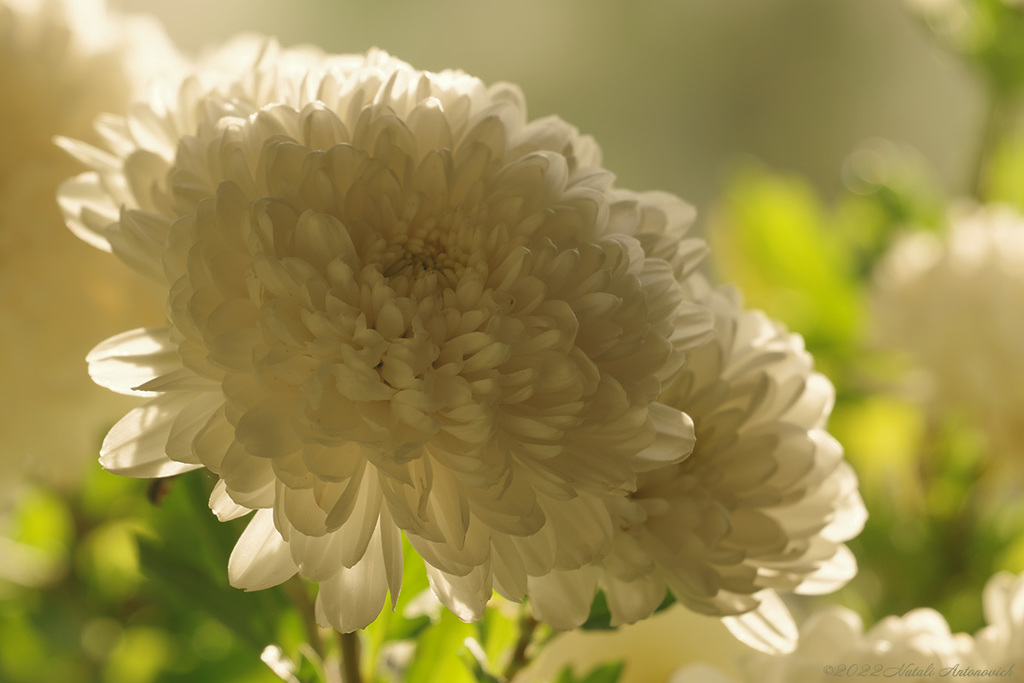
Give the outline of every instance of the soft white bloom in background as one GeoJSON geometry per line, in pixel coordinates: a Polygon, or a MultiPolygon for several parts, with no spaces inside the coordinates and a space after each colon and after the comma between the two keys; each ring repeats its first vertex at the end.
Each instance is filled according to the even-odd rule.
{"type": "Polygon", "coordinates": [[[129,331],[98,346],[90,356],[93,379],[115,390],[156,397],[118,423],[105,439],[101,461],[107,469],[131,476],[167,476],[204,466],[220,477],[210,505],[222,520],[259,509],[230,558],[230,581],[243,589],[269,588],[297,572],[319,582],[318,620],[347,632],[369,624],[401,585],[401,530],[427,562],[432,589],[446,606],[466,620],[479,618],[493,589],[515,601],[525,596],[528,577],[577,568],[608,552],[614,529],[608,502],[635,489],[638,474],[687,457],[694,439],[688,416],[656,400],[690,348],[711,335],[711,316],[682,286],[705,252],[702,241],[684,237],[693,211],[676,197],[616,190],[594,141],[555,117],[528,122],[520,90],[505,84],[489,86],[461,72],[424,73],[383,53],[329,57],[311,49],[280,50],[274,42],[241,41],[207,61],[210,66],[161,97],[100,124],[108,152],[67,140],[63,146],[94,170],[65,183],[60,199],[75,232],[159,283],[168,294],[169,326],[129,331]]]}
{"type": "Polygon", "coordinates": [[[1018,455],[1024,447],[1024,309],[1024,217],[1008,206],[990,206],[971,210],[953,218],[947,235],[917,232],[898,240],[877,271],[873,299],[879,343],[904,352],[926,373],[934,398],[943,406],[970,411],[991,438],[995,451],[1018,455]]]}
{"type": "Polygon", "coordinates": [[[985,587],[983,600],[987,625],[972,636],[963,633],[953,634],[942,615],[930,608],[915,609],[901,617],[888,616],[866,632],[860,617],[844,607],[828,607],[813,614],[802,624],[799,647],[793,654],[773,657],[755,653],[743,657],[739,664],[740,675],[724,672],[714,660],[686,665],[671,677],[670,683],[815,683],[864,677],[935,682],[950,680],[975,682],[1016,679],[1024,658],[1024,577],[1002,572],[992,577],[985,587]]]}
{"type": "Polygon", "coordinates": [[[831,382],[815,371],[802,339],[757,311],[743,311],[737,296],[727,289],[706,294],[715,315],[717,337],[688,353],[685,368],[661,396],[661,401],[690,415],[695,425],[697,442],[690,458],[640,475],[636,492],[610,503],[617,528],[613,550],[598,566],[531,579],[531,595],[543,594],[547,601],[536,610],[557,625],[574,626],[585,620],[595,585],[605,591],[614,623],[629,623],[645,617],[665,598],[667,588],[686,606],[703,614],[727,616],[726,623],[745,643],[766,651],[789,650],[795,645],[796,628],[774,591],[816,594],[834,591],[856,574],[856,561],[843,543],[859,533],[867,516],[855,476],[838,443],[824,430],[835,397],[831,382]],[[545,607],[558,605],[557,613],[547,614],[545,607]]]}
{"type": "Polygon", "coordinates": [[[579,680],[596,666],[620,660],[624,666],[619,683],[649,683],[667,680],[671,673],[690,662],[701,662],[734,675],[738,674],[737,663],[746,651],[718,619],[694,613],[681,605],[674,605],[648,619],[610,631],[573,631],[559,635],[542,649],[530,665],[513,679],[514,683],[552,682],[565,667],[571,667],[579,680]]]}
{"type": "Polygon", "coordinates": [[[90,138],[94,118],[103,111],[124,109],[138,80],[134,70],[156,61],[169,67],[176,59],[166,40],[152,23],[106,15],[102,3],[79,0],[56,2],[0,0],[0,215],[0,376],[3,382],[0,434],[0,503],[17,488],[25,473],[50,485],[73,486],[96,454],[102,432],[130,407],[139,403],[98,390],[84,374],[84,358],[98,336],[108,335],[132,323],[161,320],[163,307],[155,288],[147,288],[126,268],[116,267],[68,233],[55,202],[57,187],[77,165],[52,143],[54,134],[90,138]]]}
{"type": "Polygon", "coordinates": [[[1002,572],[992,577],[986,585],[983,595],[983,605],[987,626],[980,630],[975,637],[977,650],[981,658],[990,666],[1007,667],[1014,664],[1019,673],[1024,672],[1024,575],[1016,575],[1006,572],[1002,572]]]}
{"type": "MultiPolygon", "coordinates": [[[[820,683],[862,675],[890,678],[911,678],[916,681],[943,681],[949,678],[949,666],[974,667],[977,663],[970,636],[951,633],[942,615],[930,609],[913,610],[902,617],[887,617],[865,633],[860,617],[846,608],[830,607],[810,615],[801,628],[799,646],[794,653],[777,657],[755,654],[742,663],[743,674],[735,679],[722,675],[722,682],[741,681],[745,683],[820,683]]],[[[690,665],[670,677],[670,683],[709,683],[705,666],[690,665]]],[[[953,680],[976,680],[958,677],[953,680]]]]}

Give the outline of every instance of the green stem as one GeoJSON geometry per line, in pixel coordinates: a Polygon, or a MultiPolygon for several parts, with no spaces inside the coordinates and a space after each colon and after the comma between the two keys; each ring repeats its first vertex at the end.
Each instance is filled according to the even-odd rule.
{"type": "Polygon", "coordinates": [[[360,664],[361,646],[358,632],[339,634],[343,673],[342,679],[344,683],[361,683],[362,679],[360,669],[360,664]]]}
{"type": "Polygon", "coordinates": [[[530,663],[527,651],[533,641],[534,634],[540,623],[532,614],[528,606],[524,604],[519,622],[520,634],[512,656],[504,672],[503,677],[505,681],[511,681],[514,677],[518,673],[530,663]]]}
{"type": "Polygon", "coordinates": [[[1013,102],[997,85],[988,85],[987,111],[975,153],[970,179],[970,192],[975,199],[981,201],[985,200],[987,179],[986,169],[996,148],[1005,135],[1009,126],[1012,122],[1013,102]]]}
{"type": "Polygon", "coordinates": [[[285,591],[301,616],[306,633],[307,641],[317,655],[323,660],[325,656],[325,649],[316,620],[314,602],[310,599],[307,585],[303,579],[296,577],[284,584],[285,591]]]}

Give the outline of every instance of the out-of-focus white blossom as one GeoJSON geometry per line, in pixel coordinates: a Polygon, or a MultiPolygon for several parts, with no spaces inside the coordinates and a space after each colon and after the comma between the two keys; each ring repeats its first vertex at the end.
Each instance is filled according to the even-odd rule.
{"type": "Polygon", "coordinates": [[[988,624],[973,636],[962,633],[952,634],[943,616],[929,608],[915,609],[901,617],[888,616],[865,633],[861,619],[849,609],[831,606],[813,614],[802,624],[799,648],[790,655],[775,658],[752,652],[739,662],[740,674],[722,671],[715,661],[689,664],[671,676],[670,683],[823,683],[840,679],[872,678],[923,681],[934,683],[950,680],[986,683],[995,680],[1014,680],[1024,663],[1024,577],[1001,573],[989,579],[984,592],[984,610],[988,624]]]}
{"type": "Polygon", "coordinates": [[[698,661],[736,676],[740,656],[746,651],[718,619],[695,613],[681,605],[674,605],[648,619],[610,631],[589,631],[579,630],[559,635],[539,651],[535,660],[513,679],[513,683],[539,683],[553,681],[565,667],[571,667],[579,681],[590,670],[605,663],[620,661],[624,665],[619,683],[649,683],[667,680],[670,674],[684,665],[698,661]]]}
{"type": "Polygon", "coordinates": [[[981,658],[991,666],[1006,667],[1014,665],[1019,673],[1024,671],[1024,575],[1014,575],[1008,572],[1002,572],[992,577],[987,583],[983,593],[983,607],[987,625],[977,633],[975,637],[977,650],[981,658]]]}
{"type": "Polygon", "coordinates": [[[734,293],[723,289],[705,295],[716,317],[716,338],[689,352],[684,369],[661,396],[661,401],[693,417],[697,440],[690,458],[640,475],[636,492],[610,503],[617,530],[612,552],[596,566],[531,579],[531,595],[544,594],[548,605],[560,605],[550,616],[538,605],[541,615],[562,626],[576,626],[586,618],[595,586],[604,590],[615,623],[630,623],[649,615],[666,596],[666,588],[688,608],[709,615],[727,616],[726,623],[742,641],[765,651],[788,651],[794,646],[796,628],[774,591],[814,594],[834,591],[856,574],[856,562],[843,543],[860,532],[866,517],[856,478],[837,442],[824,430],[835,397],[831,382],[816,372],[801,339],[758,311],[744,311],[734,293]]]}
{"type": "Polygon", "coordinates": [[[132,321],[156,323],[163,315],[156,289],[140,285],[127,268],[112,267],[108,259],[74,239],[65,228],[55,200],[58,185],[77,167],[52,141],[59,134],[90,139],[94,118],[105,111],[123,109],[142,77],[138,70],[157,63],[171,68],[178,59],[159,29],[145,20],[107,15],[102,3],[79,0],[60,2],[2,0],[0,4],[0,197],[0,376],[3,382],[0,435],[0,499],[11,494],[25,473],[53,485],[72,486],[95,454],[103,431],[131,406],[139,402],[100,391],[86,378],[84,359],[96,337],[111,334],[132,321]]]}
{"type": "Polygon", "coordinates": [[[976,209],[953,219],[947,235],[917,232],[898,240],[878,269],[873,297],[878,339],[885,346],[905,352],[926,373],[936,401],[944,407],[953,407],[973,414],[991,437],[995,450],[1019,455],[1024,445],[1024,334],[1024,218],[1013,209],[1002,205],[976,209]]]}
{"type": "Polygon", "coordinates": [[[674,196],[617,190],[594,141],[555,117],[528,122],[522,94],[510,84],[487,85],[461,72],[425,73],[385,54],[329,56],[312,49],[282,50],[272,42],[241,41],[214,57],[192,78],[100,126],[106,150],[67,140],[64,147],[93,169],[64,185],[60,199],[74,231],[160,284],[168,295],[169,326],[129,331],[100,344],[89,357],[94,380],[115,390],[154,397],[118,423],[103,442],[102,464],[129,477],[165,476],[203,467],[220,476],[210,504],[222,520],[258,510],[230,559],[231,582],[249,590],[275,585],[297,572],[318,582],[317,619],[345,632],[367,625],[400,590],[403,531],[427,563],[432,589],[445,605],[466,621],[479,618],[493,589],[514,601],[524,598],[529,578],[578,568],[608,553],[616,529],[610,501],[625,498],[645,472],[688,456],[694,432],[688,415],[657,400],[690,349],[711,335],[711,315],[685,285],[704,253],[703,242],[686,236],[693,209],[674,196]]]}

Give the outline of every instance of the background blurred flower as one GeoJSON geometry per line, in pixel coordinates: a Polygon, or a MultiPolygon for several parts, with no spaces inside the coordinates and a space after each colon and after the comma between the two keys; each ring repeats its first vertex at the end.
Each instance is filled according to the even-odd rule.
{"type": "Polygon", "coordinates": [[[1024,361],[1021,356],[1024,335],[1024,218],[1009,206],[988,206],[954,216],[946,236],[917,232],[898,240],[877,270],[873,297],[877,337],[883,345],[908,353],[912,362],[927,374],[932,393],[941,410],[958,409],[971,415],[988,435],[993,452],[1017,457],[1024,446],[1024,361]]]}
{"type": "Polygon", "coordinates": [[[986,585],[983,594],[983,606],[987,625],[978,632],[975,637],[977,650],[982,659],[991,666],[1007,667],[1014,665],[1024,672],[1024,575],[1015,575],[1009,572],[1001,572],[991,578],[986,585]]]}
{"type": "Polygon", "coordinates": [[[110,267],[109,261],[68,234],[54,200],[58,185],[76,166],[52,141],[57,133],[91,140],[93,120],[103,111],[123,109],[142,76],[135,70],[158,63],[169,69],[177,62],[167,41],[153,23],[107,16],[101,3],[72,0],[65,2],[0,1],[0,144],[0,341],[0,373],[4,388],[0,404],[3,420],[0,432],[0,499],[12,494],[25,470],[51,485],[72,486],[79,479],[105,428],[134,402],[98,390],[88,379],[84,358],[96,338],[123,328],[127,321],[158,322],[161,308],[155,291],[134,282],[127,269],[110,267]]]}
{"type": "Polygon", "coordinates": [[[734,675],[738,675],[737,663],[744,650],[718,619],[697,614],[681,605],[676,605],[638,623],[621,627],[613,631],[576,631],[559,635],[539,653],[533,664],[514,679],[512,683],[527,683],[557,680],[559,673],[567,667],[571,668],[579,681],[595,667],[610,662],[622,662],[623,668],[619,683],[649,683],[666,680],[673,671],[690,662],[701,662],[734,675]]]}
{"type": "Polygon", "coordinates": [[[756,653],[746,655],[738,665],[742,673],[735,679],[715,662],[689,664],[671,676],[671,683],[729,683],[736,680],[752,683],[821,683],[838,678],[872,677],[903,678],[925,681],[962,680],[976,682],[1012,678],[1021,662],[1021,648],[1024,623],[1024,578],[1003,571],[990,578],[984,590],[984,603],[987,625],[972,636],[962,633],[953,634],[942,615],[929,608],[914,609],[901,617],[888,616],[866,632],[859,616],[844,607],[828,607],[814,613],[802,624],[800,645],[794,653],[781,657],[769,657],[756,653]]]}
{"type": "MultiPolygon", "coordinates": [[[[914,610],[901,617],[887,617],[865,633],[860,617],[846,608],[829,607],[811,615],[801,628],[800,644],[794,653],[782,657],[750,656],[740,666],[744,673],[735,680],[762,683],[822,683],[841,677],[869,676],[908,677],[923,681],[942,681],[949,677],[948,667],[974,668],[980,664],[973,651],[973,640],[965,634],[952,635],[941,614],[929,609],[914,610]]],[[[671,676],[671,683],[706,683],[708,679],[703,668],[691,665],[671,676]]],[[[959,676],[957,680],[975,680],[959,676]]]]}
{"type": "Polygon", "coordinates": [[[103,443],[103,466],[130,476],[165,476],[205,466],[221,477],[210,504],[222,519],[259,509],[228,565],[234,585],[252,590],[272,586],[298,572],[319,582],[318,619],[346,632],[368,625],[401,586],[401,529],[427,562],[432,589],[463,620],[479,619],[493,588],[514,601],[523,598],[529,577],[578,567],[607,552],[613,525],[604,501],[634,489],[636,473],[686,457],[693,443],[689,417],[655,400],[682,361],[682,352],[710,336],[710,314],[680,286],[704,256],[702,241],[683,238],[693,213],[679,198],[615,189],[595,143],[556,117],[527,122],[522,93],[505,83],[489,87],[462,72],[423,73],[381,52],[329,57],[310,49],[281,51],[274,42],[240,41],[174,92],[102,127],[109,153],[68,140],[63,145],[95,170],[65,183],[60,198],[75,232],[157,281],[169,292],[170,327],[127,332],[103,343],[89,356],[95,381],[119,391],[157,396],[117,424],[103,443]]]}

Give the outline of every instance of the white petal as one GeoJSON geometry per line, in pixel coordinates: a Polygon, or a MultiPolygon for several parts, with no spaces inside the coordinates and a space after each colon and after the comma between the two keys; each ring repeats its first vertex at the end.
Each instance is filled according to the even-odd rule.
{"type": "Polygon", "coordinates": [[[286,542],[274,526],[272,513],[268,508],[257,512],[238,540],[230,556],[228,564],[229,585],[248,591],[262,590],[282,583],[290,578],[298,571],[292,560],[286,542]]]}
{"type": "Polygon", "coordinates": [[[381,535],[379,526],[366,552],[358,563],[350,568],[343,568],[327,579],[321,581],[316,603],[316,619],[320,625],[333,627],[343,633],[348,633],[365,627],[374,621],[382,610],[388,590],[388,584],[381,544],[381,535]]]}
{"type": "Polygon", "coordinates": [[[478,621],[483,615],[486,605],[492,594],[492,578],[489,560],[483,564],[472,568],[466,576],[457,576],[443,572],[426,563],[427,574],[431,589],[441,602],[460,619],[465,622],[478,621]]]}
{"type": "Polygon", "coordinates": [[[394,524],[387,506],[382,506],[380,521],[382,536],[381,540],[383,560],[388,587],[391,598],[392,610],[394,610],[400,594],[403,570],[403,551],[401,531],[394,524]]]}
{"type": "Polygon", "coordinates": [[[693,421],[690,416],[683,412],[661,403],[653,403],[650,408],[650,416],[654,423],[656,434],[655,442],[637,455],[637,471],[646,471],[682,461],[692,453],[696,440],[693,421]]]}
{"type": "Polygon", "coordinates": [[[172,424],[165,449],[166,454],[172,459],[178,462],[198,464],[202,464],[194,453],[192,445],[196,437],[205,427],[209,421],[224,405],[223,393],[217,392],[204,392],[197,395],[184,406],[172,424]]]}
{"type": "Polygon", "coordinates": [[[647,575],[633,581],[620,581],[610,577],[602,581],[602,585],[612,617],[611,624],[615,626],[634,623],[650,616],[664,599],[667,591],[664,581],[652,575],[647,575]]]}
{"type": "Polygon", "coordinates": [[[595,594],[596,582],[591,572],[584,570],[562,572],[554,572],[538,577],[529,577],[528,582],[531,608],[536,616],[556,629],[567,630],[576,628],[587,620],[595,594]]]}
{"type": "Polygon", "coordinates": [[[755,597],[761,602],[756,609],[738,616],[723,617],[722,622],[736,638],[748,646],[765,653],[774,655],[791,653],[795,650],[799,636],[797,628],[788,609],[774,592],[768,590],[759,592],[755,597]]]}
{"type": "Polygon", "coordinates": [[[837,549],[835,555],[807,577],[794,592],[804,595],[819,595],[831,593],[842,587],[856,575],[858,566],[856,559],[851,551],[844,545],[839,545],[837,549]]]}
{"type": "Polygon", "coordinates": [[[494,588],[500,594],[510,600],[518,602],[522,600],[526,593],[528,576],[524,562],[515,546],[506,535],[496,535],[492,540],[493,554],[494,588]]]}
{"type": "Polygon", "coordinates": [[[156,393],[170,391],[214,391],[220,388],[219,384],[197,374],[190,369],[182,367],[172,372],[158,376],[138,386],[136,393],[156,393]]]}
{"type": "Polygon", "coordinates": [[[309,536],[295,529],[288,529],[287,534],[289,551],[294,562],[303,576],[314,581],[322,581],[326,580],[345,567],[340,558],[340,546],[343,542],[344,532],[340,531],[319,536],[309,536]]]}
{"type": "Polygon", "coordinates": [[[86,357],[90,375],[96,384],[120,393],[130,395],[153,395],[153,393],[135,390],[141,385],[163,375],[181,369],[181,362],[176,345],[171,342],[168,328],[139,328],[116,335],[102,342],[90,351],[86,357]]]}
{"type": "Polygon", "coordinates": [[[122,209],[119,222],[110,227],[105,233],[113,251],[121,260],[134,270],[160,284],[167,284],[161,260],[161,253],[166,243],[167,235],[171,222],[170,218],[148,212],[122,209]]]}
{"type": "Polygon", "coordinates": [[[74,234],[90,245],[107,252],[111,252],[112,248],[105,234],[107,227],[118,219],[118,208],[109,196],[96,173],[91,172],[81,174],[64,182],[59,186],[57,198],[66,223],[74,234]]]}
{"type": "Polygon", "coordinates": [[[100,453],[100,463],[105,469],[124,476],[145,478],[168,477],[202,467],[198,464],[176,462],[168,457],[165,450],[173,422],[184,407],[194,398],[195,394],[181,393],[160,396],[130,412],[114,425],[103,441],[100,453]]]}
{"type": "Polygon", "coordinates": [[[218,480],[210,496],[209,505],[211,509],[217,517],[219,521],[223,522],[239,518],[253,511],[250,508],[239,505],[232,500],[228,494],[223,480],[218,480]]]}
{"type": "Polygon", "coordinates": [[[61,136],[57,136],[52,140],[55,144],[77,160],[94,170],[106,172],[115,171],[121,167],[121,160],[116,156],[86,143],[61,136]]]}
{"type": "Polygon", "coordinates": [[[832,481],[838,490],[835,495],[835,512],[833,518],[821,532],[822,537],[833,541],[840,542],[848,540],[856,536],[861,532],[868,517],[868,513],[859,492],[858,481],[849,463],[842,462],[833,475],[832,481]]]}

